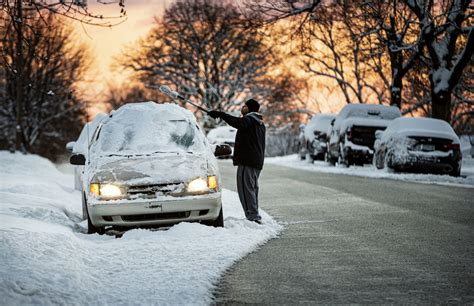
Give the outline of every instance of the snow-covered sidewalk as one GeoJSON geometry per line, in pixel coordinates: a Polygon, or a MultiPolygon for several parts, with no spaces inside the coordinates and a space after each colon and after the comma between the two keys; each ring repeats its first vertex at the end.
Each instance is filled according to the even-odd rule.
{"type": "Polygon", "coordinates": [[[474,188],[474,159],[467,158],[463,159],[463,164],[461,170],[461,177],[454,177],[447,175],[421,174],[405,173],[394,173],[384,169],[379,170],[371,165],[346,167],[344,166],[332,166],[325,162],[321,161],[316,161],[312,164],[304,160],[300,160],[297,154],[287,156],[267,158],[265,159],[265,163],[279,165],[297,169],[326,173],[330,173],[350,175],[363,177],[380,178],[392,179],[422,183],[474,188]]]}
{"type": "Polygon", "coordinates": [[[262,212],[264,225],[259,225],[245,220],[237,195],[233,192],[224,189],[223,196],[225,228],[214,228],[194,223],[182,223],[167,230],[133,230],[126,232],[122,238],[116,239],[112,236],[87,235],[82,233],[81,222],[81,197],[79,192],[73,190],[73,176],[58,171],[54,165],[46,159],[33,155],[13,154],[0,150],[0,294],[3,305],[36,304],[111,304],[208,304],[212,302],[212,289],[221,274],[236,261],[254,250],[268,240],[277,236],[281,228],[270,216],[262,212]]]}

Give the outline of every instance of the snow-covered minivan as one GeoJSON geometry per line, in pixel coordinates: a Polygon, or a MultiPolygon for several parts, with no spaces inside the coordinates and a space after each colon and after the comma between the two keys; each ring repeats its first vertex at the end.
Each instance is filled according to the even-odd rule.
{"type": "Polygon", "coordinates": [[[386,167],[399,171],[423,172],[448,174],[459,177],[461,170],[462,157],[460,147],[460,140],[450,125],[446,122],[442,120],[430,118],[398,118],[391,123],[384,132],[377,132],[376,137],[374,161],[375,166],[379,169],[386,167]]]}
{"type": "Polygon", "coordinates": [[[184,221],[193,221],[219,227],[223,226],[220,179],[215,155],[228,154],[231,148],[218,146],[215,152],[200,129],[193,114],[189,111],[174,104],[159,104],[152,102],[125,104],[104,119],[94,133],[89,149],[88,158],[81,154],[71,155],[71,164],[85,164],[83,179],[83,215],[88,223],[88,233],[103,232],[108,227],[132,228],[137,227],[150,227],[173,224],[184,221]]]}
{"type": "Polygon", "coordinates": [[[332,124],[331,133],[329,137],[328,148],[326,160],[332,164],[338,163],[349,166],[353,164],[358,164],[371,163],[374,151],[373,150],[375,139],[375,132],[378,130],[384,130],[391,121],[401,116],[400,110],[397,107],[371,104],[348,104],[338,114],[332,124]]]}

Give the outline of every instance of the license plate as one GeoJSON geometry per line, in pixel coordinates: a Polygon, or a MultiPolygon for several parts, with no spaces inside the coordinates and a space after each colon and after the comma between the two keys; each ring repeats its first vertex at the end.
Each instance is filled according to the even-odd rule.
{"type": "Polygon", "coordinates": [[[435,145],[429,144],[420,144],[419,147],[420,150],[423,151],[434,151],[435,149],[435,145]]]}

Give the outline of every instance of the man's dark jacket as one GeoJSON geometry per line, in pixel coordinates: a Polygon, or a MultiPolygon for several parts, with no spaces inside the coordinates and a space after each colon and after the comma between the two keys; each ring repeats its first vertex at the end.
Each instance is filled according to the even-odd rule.
{"type": "Polygon", "coordinates": [[[241,118],[232,116],[221,111],[218,116],[231,126],[237,129],[233,158],[233,165],[241,165],[248,166],[259,169],[262,169],[264,161],[265,147],[265,137],[266,129],[261,114],[254,112],[247,114],[241,118]]]}

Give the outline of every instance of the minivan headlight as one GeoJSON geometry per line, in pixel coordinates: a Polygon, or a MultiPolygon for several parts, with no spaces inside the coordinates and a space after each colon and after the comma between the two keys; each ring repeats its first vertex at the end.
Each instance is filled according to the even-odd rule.
{"type": "Polygon", "coordinates": [[[104,184],[98,183],[93,183],[91,184],[90,185],[90,193],[94,195],[99,198],[107,200],[108,199],[116,199],[123,198],[126,194],[126,189],[115,184],[108,183],[104,184]]]}
{"type": "Polygon", "coordinates": [[[186,192],[192,194],[199,194],[208,193],[212,191],[217,191],[218,187],[218,183],[217,178],[216,176],[208,176],[207,179],[203,178],[199,178],[195,179],[188,183],[186,188],[186,192]]]}
{"type": "Polygon", "coordinates": [[[209,188],[207,182],[202,178],[197,178],[189,183],[186,190],[190,193],[203,193],[209,190],[209,188]]]}

